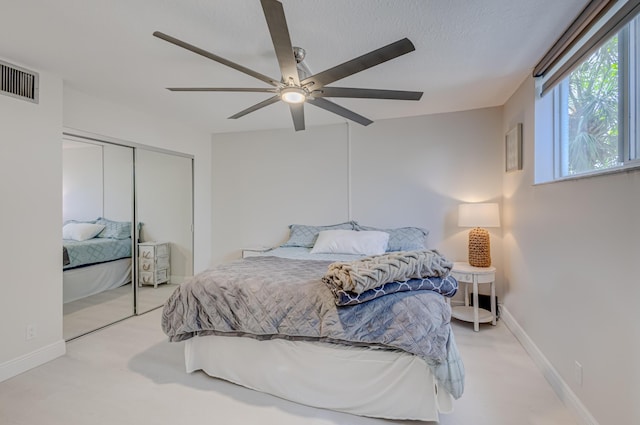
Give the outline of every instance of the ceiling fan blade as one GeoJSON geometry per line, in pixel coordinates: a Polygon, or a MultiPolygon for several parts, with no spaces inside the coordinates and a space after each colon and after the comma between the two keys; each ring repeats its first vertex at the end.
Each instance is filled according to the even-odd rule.
{"type": "Polygon", "coordinates": [[[262,7],[274,47],[282,75],[283,82],[288,85],[292,83],[297,86],[300,84],[294,53],[282,4],[278,1],[274,0],[261,0],[262,7]]]}
{"type": "Polygon", "coordinates": [[[188,50],[222,64],[260,80],[265,82],[273,86],[279,86],[279,81],[228,60],[190,44],[158,31],[154,31],[153,35],[168,42],[188,50]]]}
{"type": "Polygon", "coordinates": [[[290,109],[294,125],[295,131],[300,131],[305,129],[304,110],[304,103],[300,103],[298,104],[290,104],[290,109]]]}
{"type": "Polygon", "coordinates": [[[373,89],[353,88],[334,87],[325,87],[312,92],[310,96],[317,97],[330,97],[353,98],[389,99],[398,100],[420,100],[424,92],[373,89]]]}
{"type": "Polygon", "coordinates": [[[312,76],[303,80],[301,84],[305,86],[312,84],[308,89],[313,90],[320,89],[326,85],[367,69],[410,52],[415,50],[415,45],[407,38],[403,39],[380,48],[312,76]]]}
{"type": "Polygon", "coordinates": [[[246,115],[257,110],[270,105],[279,101],[281,96],[276,95],[250,107],[233,115],[227,118],[232,119],[236,119],[246,115]]]}
{"type": "Polygon", "coordinates": [[[167,88],[167,90],[177,92],[244,92],[267,93],[276,93],[278,89],[266,88],[227,88],[193,87],[187,87],[177,88],[173,87],[171,88],[167,88]]]}
{"type": "Polygon", "coordinates": [[[370,120],[356,113],[323,98],[309,99],[309,98],[305,101],[315,106],[326,110],[358,123],[364,126],[370,125],[373,121],[370,120]]]}

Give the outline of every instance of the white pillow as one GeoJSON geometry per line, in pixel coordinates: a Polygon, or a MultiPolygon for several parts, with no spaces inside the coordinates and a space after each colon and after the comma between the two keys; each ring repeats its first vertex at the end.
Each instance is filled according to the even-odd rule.
{"type": "Polygon", "coordinates": [[[346,254],[379,255],[384,254],[388,245],[389,233],[378,231],[331,230],[320,231],[310,254],[323,253],[346,254]]]}
{"type": "Polygon", "coordinates": [[[106,226],[101,224],[83,223],[69,223],[63,226],[63,239],[82,241],[87,240],[93,238],[101,232],[106,226]]]}

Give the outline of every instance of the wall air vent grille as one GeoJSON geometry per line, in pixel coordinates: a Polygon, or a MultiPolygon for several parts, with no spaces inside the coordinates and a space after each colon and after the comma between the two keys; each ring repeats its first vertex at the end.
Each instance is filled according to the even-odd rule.
{"type": "Polygon", "coordinates": [[[38,103],[39,81],[39,74],[35,72],[31,71],[0,61],[0,94],[3,94],[35,103],[38,103]]]}

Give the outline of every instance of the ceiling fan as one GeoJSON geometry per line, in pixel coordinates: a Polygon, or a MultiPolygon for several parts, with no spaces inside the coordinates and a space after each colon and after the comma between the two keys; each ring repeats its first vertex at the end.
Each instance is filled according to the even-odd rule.
{"type": "Polygon", "coordinates": [[[268,88],[221,88],[201,87],[167,88],[171,91],[182,92],[242,92],[273,93],[273,96],[229,117],[231,119],[236,119],[279,101],[289,104],[295,131],[305,130],[304,109],[305,102],[366,126],[374,122],[325,98],[357,98],[411,100],[420,100],[422,92],[357,88],[329,87],[327,85],[344,78],[415,50],[414,46],[410,40],[405,38],[313,75],[304,62],[305,51],[292,45],[282,3],[276,0],[260,0],[272,40],[282,76],[279,80],[267,76],[158,31],[154,32],[154,36],[249,75],[272,86],[268,88]]]}

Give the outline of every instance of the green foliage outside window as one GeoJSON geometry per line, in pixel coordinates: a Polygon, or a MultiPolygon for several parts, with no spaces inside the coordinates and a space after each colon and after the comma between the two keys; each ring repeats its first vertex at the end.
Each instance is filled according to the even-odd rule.
{"type": "Polygon", "coordinates": [[[617,35],[598,50],[568,77],[568,141],[568,162],[567,173],[571,175],[595,170],[604,169],[619,165],[618,118],[619,98],[618,43],[617,35]]]}

